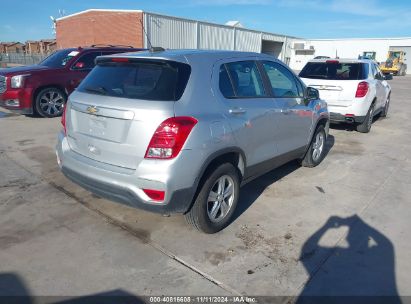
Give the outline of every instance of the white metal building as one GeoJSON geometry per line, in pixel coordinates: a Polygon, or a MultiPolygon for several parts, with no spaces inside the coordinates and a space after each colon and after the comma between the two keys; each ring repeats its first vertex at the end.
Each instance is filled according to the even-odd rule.
{"type": "MultiPolygon", "coordinates": [[[[211,23],[144,12],[144,22],[146,31],[152,45],[159,46],[164,48],[179,49],[183,48],[194,49],[208,49],[231,50],[259,52],[270,54],[286,62],[290,62],[291,50],[291,41],[294,37],[266,32],[252,30],[245,28],[211,23]]],[[[145,46],[149,45],[146,38],[145,46]]]]}
{"type": "Polygon", "coordinates": [[[386,62],[388,50],[403,50],[406,54],[406,62],[408,65],[407,73],[411,75],[411,37],[405,37],[403,38],[366,38],[344,39],[324,39],[302,40],[294,40],[292,44],[290,67],[295,70],[300,70],[303,68],[307,61],[317,56],[328,56],[332,58],[338,57],[341,58],[357,58],[365,52],[376,52],[376,61],[381,62],[386,62]]]}

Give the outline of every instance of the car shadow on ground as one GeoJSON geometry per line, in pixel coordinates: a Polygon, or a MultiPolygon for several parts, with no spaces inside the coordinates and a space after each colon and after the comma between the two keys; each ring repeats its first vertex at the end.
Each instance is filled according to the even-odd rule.
{"type": "Polygon", "coordinates": [[[25,283],[23,278],[17,274],[13,273],[0,273],[0,303],[15,304],[32,304],[39,303],[62,304],[116,304],[120,303],[125,304],[143,304],[148,302],[145,300],[121,289],[117,289],[90,295],[73,297],[67,296],[33,296],[25,283]]]}
{"type": "MultiPolygon", "coordinates": [[[[263,175],[248,183],[240,189],[240,198],[236,209],[233,216],[232,223],[236,220],[253,204],[264,191],[266,188],[286,176],[290,174],[301,167],[299,161],[292,161],[263,175]]],[[[329,135],[325,147],[325,154],[324,159],[328,155],[335,143],[335,138],[333,135],[329,135]]]]}
{"type": "Polygon", "coordinates": [[[390,240],[380,232],[366,223],[357,214],[346,218],[332,216],[310,237],[306,241],[302,247],[299,260],[304,266],[309,276],[308,280],[296,301],[296,304],[352,303],[357,304],[379,303],[398,304],[402,303],[397,290],[395,275],[395,256],[394,247],[390,240]],[[321,239],[331,230],[339,229],[342,227],[349,228],[344,237],[334,246],[323,245],[321,239]]]}

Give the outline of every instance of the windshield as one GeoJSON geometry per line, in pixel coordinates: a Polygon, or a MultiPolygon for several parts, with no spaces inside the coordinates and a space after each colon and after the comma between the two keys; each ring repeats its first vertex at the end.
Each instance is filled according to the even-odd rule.
{"type": "Polygon", "coordinates": [[[191,69],[189,65],[175,62],[163,62],[151,60],[139,60],[141,61],[124,63],[112,62],[99,63],[82,82],[78,88],[78,91],[94,94],[136,99],[167,101],[176,101],[182,96],[189,78],[191,69]]]}
{"type": "Polygon", "coordinates": [[[79,54],[79,51],[78,51],[71,49],[66,49],[64,50],[56,51],[39,63],[39,65],[55,68],[64,67],[71,59],[79,54]]]}
{"type": "Polygon", "coordinates": [[[399,58],[400,58],[401,52],[390,52],[389,57],[389,59],[393,60],[399,58]]]}
{"type": "Polygon", "coordinates": [[[366,79],[368,74],[366,67],[368,65],[361,63],[340,63],[314,62],[309,62],[303,69],[300,73],[299,76],[303,78],[319,79],[336,80],[357,80],[366,79]]]}

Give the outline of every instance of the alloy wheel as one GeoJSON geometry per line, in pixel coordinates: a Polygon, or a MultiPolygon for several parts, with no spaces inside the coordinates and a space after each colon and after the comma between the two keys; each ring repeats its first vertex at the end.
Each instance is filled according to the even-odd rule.
{"type": "Polygon", "coordinates": [[[209,193],[207,201],[207,213],[210,221],[215,222],[219,222],[225,218],[231,209],[235,196],[234,185],[234,180],[228,175],[224,175],[216,180],[209,193]]]}
{"type": "Polygon", "coordinates": [[[64,98],[61,94],[61,93],[55,90],[48,90],[40,97],[39,104],[40,107],[43,112],[54,116],[60,115],[63,111],[64,107],[64,98]]]}
{"type": "Polygon", "coordinates": [[[320,159],[324,146],[325,139],[324,134],[323,132],[320,132],[316,134],[315,140],[313,144],[313,148],[312,157],[314,161],[318,161],[320,159]]]}

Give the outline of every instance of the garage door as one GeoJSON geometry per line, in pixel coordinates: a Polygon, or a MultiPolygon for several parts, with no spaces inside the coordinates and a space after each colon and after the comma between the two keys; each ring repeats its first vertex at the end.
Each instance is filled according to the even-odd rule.
{"type": "Polygon", "coordinates": [[[405,62],[407,65],[407,74],[411,74],[411,46],[390,46],[390,50],[400,50],[406,52],[405,58],[405,62]]]}

